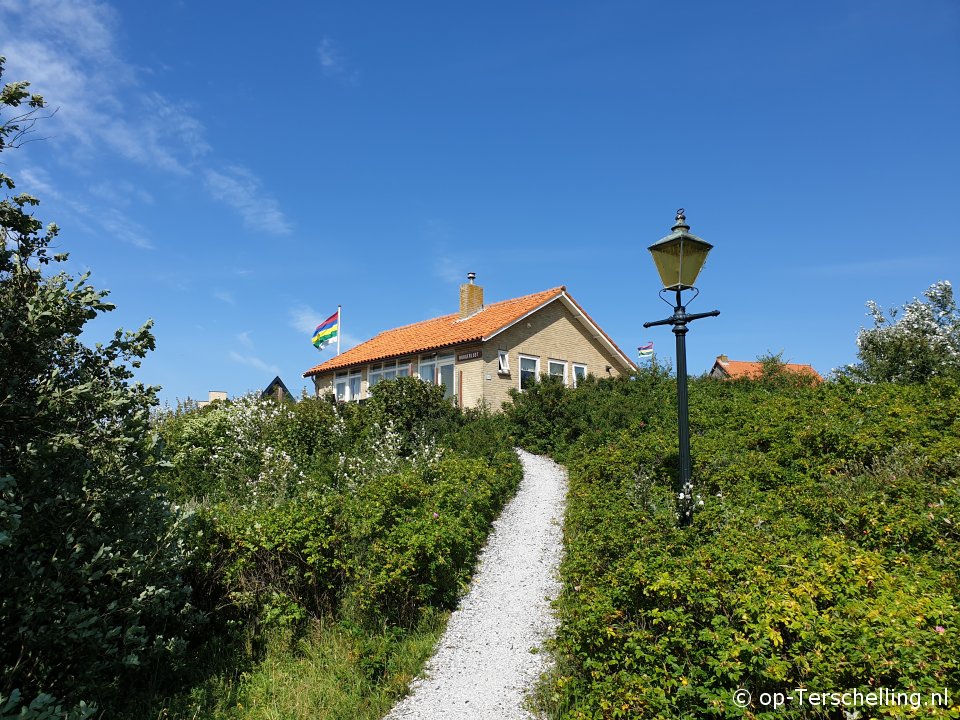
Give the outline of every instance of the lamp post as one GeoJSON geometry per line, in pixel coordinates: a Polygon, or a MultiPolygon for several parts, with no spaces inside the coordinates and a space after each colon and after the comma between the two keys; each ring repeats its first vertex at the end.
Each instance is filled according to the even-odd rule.
{"type": "Polygon", "coordinates": [[[669,291],[676,292],[673,316],[662,320],[644,323],[644,328],[662,325],[672,325],[676,340],[678,427],[680,468],[677,489],[678,524],[683,528],[692,522],[694,507],[692,492],[692,475],[689,436],[687,376],[685,339],[688,324],[694,320],[720,315],[718,310],[702,313],[688,314],[682,298],[682,290],[694,290],[695,294],[689,298],[688,303],[696,298],[699,293],[694,284],[712,246],[700,238],[690,233],[685,217],[683,207],[677,211],[676,221],[671,233],[649,247],[663,284],[660,296],[668,305],[672,304],[662,296],[669,291]]]}

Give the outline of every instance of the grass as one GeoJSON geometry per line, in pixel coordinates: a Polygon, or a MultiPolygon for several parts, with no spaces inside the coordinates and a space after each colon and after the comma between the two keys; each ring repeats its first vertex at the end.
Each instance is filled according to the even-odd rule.
{"type": "Polygon", "coordinates": [[[419,673],[443,632],[449,613],[431,612],[415,628],[404,633],[388,632],[371,635],[332,620],[314,622],[302,636],[293,639],[289,633],[276,633],[268,639],[262,657],[239,674],[217,673],[177,696],[158,700],[150,708],[141,708],[129,717],[182,720],[380,720],[405,693],[409,682],[419,673]]]}

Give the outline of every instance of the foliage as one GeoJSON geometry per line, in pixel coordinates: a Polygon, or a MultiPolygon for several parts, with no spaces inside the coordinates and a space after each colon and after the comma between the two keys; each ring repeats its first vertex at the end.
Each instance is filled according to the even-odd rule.
{"type": "MultiPolygon", "coordinates": [[[[960,528],[960,387],[954,379],[940,379],[921,384],[789,383],[775,377],[731,382],[701,377],[690,382],[691,440],[698,511],[690,530],[677,530],[671,492],[677,470],[673,380],[652,375],[631,380],[605,381],[571,392],[542,411],[564,425],[552,437],[568,439],[552,451],[567,460],[570,473],[559,633],[553,649],[559,663],[541,695],[558,718],[807,717],[811,708],[737,708],[731,696],[739,686],[758,694],[804,687],[831,690],[890,688],[922,692],[960,687],[960,528]]],[[[925,708],[926,716],[950,716],[945,708],[925,708]]]]}
{"type": "MultiPolygon", "coordinates": [[[[155,344],[148,324],[134,332],[117,331],[108,343],[89,348],[78,339],[87,322],[112,309],[105,292],[88,285],[88,274],[78,278],[54,271],[67,255],[50,253],[58,229],[52,225],[45,230],[30,211],[39,201],[20,193],[0,199],[0,493],[0,573],[4,588],[0,611],[0,684],[5,713],[17,713],[15,698],[35,698],[21,709],[26,718],[58,713],[56,696],[83,714],[83,700],[109,703],[126,684],[175,669],[194,618],[188,601],[190,589],[180,576],[185,560],[181,529],[185,520],[163,498],[152,480],[152,440],[148,421],[156,390],[133,382],[132,370],[155,344]]],[[[21,106],[43,107],[40,97],[27,95],[25,82],[4,86],[1,109],[21,106]]],[[[15,145],[32,120],[30,111],[0,122],[1,147],[15,145]]],[[[2,174],[0,184],[12,191],[14,182],[2,174]]]]}
{"type": "Polygon", "coordinates": [[[930,378],[960,371],[960,312],[955,301],[951,283],[944,280],[934,284],[924,292],[926,300],[916,299],[904,305],[901,315],[895,307],[887,314],[873,301],[866,303],[875,327],[862,329],[857,337],[859,363],[848,366],[843,372],[856,379],[868,382],[892,382],[907,383],[922,382],[930,378]]]}
{"type": "MultiPolygon", "coordinates": [[[[269,663],[276,633],[286,633],[294,642],[320,624],[355,649],[345,674],[361,674],[382,698],[402,690],[397,668],[409,666],[410,642],[433,617],[454,607],[472,572],[474,560],[494,519],[519,482],[522,470],[501,423],[484,409],[463,415],[433,387],[411,377],[380,383],[366,403],[337,404],[321,398],[304,399],[292,406],[249,396],[196,409],[186,406],[154,416],[165,464],[160,473],[174,495],[197,509],[190,535],[193,561],[190,571],[195,603],[210,616],[213,644],[231,637],[248,644],[252,655],[269,663]]],[[[238,687],[227,679],[223,687],[238,687]]]]}

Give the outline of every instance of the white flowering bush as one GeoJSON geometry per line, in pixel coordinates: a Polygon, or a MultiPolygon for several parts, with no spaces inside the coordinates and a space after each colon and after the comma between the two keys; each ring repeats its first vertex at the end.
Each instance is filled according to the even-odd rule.
{"type": "Polygon", "coordinates": [[[839,373],[867,382],[885,382],[914,383],[960,371],[960,315],[950,281],[943,280],[934,284],[924,292],[924,299],[916,298],[899,309],[893,308],[886,313],[875,301],[867,302],[868,315],[873,321],[874,327],[861,329],[857,337],[859,362],[848,366],[839,373]]]}

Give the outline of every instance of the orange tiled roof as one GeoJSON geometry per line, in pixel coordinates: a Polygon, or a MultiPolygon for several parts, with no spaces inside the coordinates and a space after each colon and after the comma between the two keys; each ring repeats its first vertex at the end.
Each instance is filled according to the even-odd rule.
{"type": "MultiPolygon", "coordinates": [[[[763,364],[759,362],[753,362],[729,360],[724,361],[718,358],[715,363],[732,379],[739,379],[743,378],[756,379],[762,376],[763,364]]],[[[811,365],[803,364],[784,363],[784,370],[803,375],[809,375],[814,377],[818,380],[822,380],[821,376],[811,365]]]]}
{"type": "Polygon", "coordinates": [[[305,372],[302,377],[309,377],[336,369],[424,352],[481,340],[521,318],[564,293],[566,288],[563,286],[517,298],[485,305],[483,309],[464,319],[460,319],[459,312],[382,332],[374,337],[305,372]]]}

